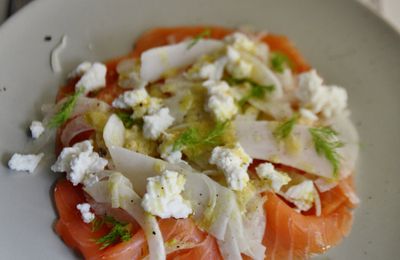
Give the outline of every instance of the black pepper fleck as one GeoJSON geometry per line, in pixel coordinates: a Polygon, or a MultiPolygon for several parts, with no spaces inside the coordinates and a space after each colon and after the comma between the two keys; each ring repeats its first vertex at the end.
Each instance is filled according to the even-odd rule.
{"type": "Polygon", "coordinates": [[[107,151],[105,149],[101,148],[98,149],[98,153],[101,157],[105,157],[107,155],[107,151]]]}
{"type": "Polygon", "coordinates": [[[52,37],[50,35],[46,35],[44,38],[45,41],[47,42],[52,40],[52,37]]]}
{"type": "Polygon", "coordinates": [[[154,235],[156,235],[156,232],[154,231],[151,233],[154,235]]]}
{"type": "Polygon", "coordinates": [[[179,244],[178,246],[177,244],[176,248],[180,248],[179,244]]]}
{"type": "Polygon", "coordinates": [[[131,200],[131,204],[132,203],[135,201],[131,200]]]}
{"type": "Polygon", "coordinates": [[[201,196],[202,196],[202,193],[198,194],[201,196]]]}

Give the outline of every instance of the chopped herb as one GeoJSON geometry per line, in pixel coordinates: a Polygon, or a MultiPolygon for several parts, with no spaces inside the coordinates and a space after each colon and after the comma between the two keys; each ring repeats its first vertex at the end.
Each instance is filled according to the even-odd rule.
{"type": "Polygon", "coordinates": [[[79,96],[84,92],[84,88],[82,87],[71,96],[67,98],[67,99],[58,112],[53,116],[48,124],[48,127],[53,128],[59,127],[61,125],[67,121],[73,111],[79,96]]]}
{"type": "Polygon", "coordinates": [[[294,115],[294,116],[277,126],[278,127],[274,130],[273,134],[277,139],[282,140],[286,139],[291,133],[298,119],[298,115],[294,115]]]}
{"type": "Polygon", "coordinates": [[[105,217],[104,218],[104,222],[112,224],[113,226],[109,233],[102,237],[96,240],[97,245],[98,244],[102,244],[101,249],[100,247],[101,250],[106,248],[111,245],[120,240],[123,241],[127,241],[131,238],[131,234],[128,225],[120,222],[116,220],[112,217],[111,216],[107,216],[105,217]]]}
{"type": "Polygon", "coordinates": [[[219,139],[224,133],[229,124],[229,121],[224,121],[226,122],[217,122],[215,126],[205,137],[202,142],[207,145],[215,145],[218,143],[219,139]]]}
{"type": "Polygon", "coordinates": [[[240,100],[239,101],[239,105],[242,106],[250,99],[253,98],[261,99],[265,97],[267,92],[270,92],[274,90],[274,85],[262,86],[264,85],[252,85],[252,86],[248,94],[240,100]]]}
{"type": "Polygon", "coordinates": [[[200,136],[197,129],[192,127],[189,128],[181,134],[175,142],[173,146],[173,151],[176,151],[181,149],[185,146],[192,146],[197,145],[200,141],[200,136]]]}
{"type": "Polygon", "coordinates": [[[120,118],[123,123],[125,127],[125,128],[129,129],[134,125],[142,126],[143,124],[143,119],[137,118],[139,119],[134,119],[132,118],[130,113],[128,112],[123,111],[119,111],[115,114],[120,118]]]}
{"type": "Polygon", "coordinates": [[[91,223],[92,227],[91,229],[93,233],[94,232],[95,232],[101,229],[101,228],[104,224],[105,223],[103,218],[95,218],[91,223]]]}
{"type": "Polygon", "coordinates": [[[217,122],[214,128],[204,136],[200,136],[198,129],[191,127],[182,133],[175,142],[173,146],[174,151],[182,149],[184,147],[194,147],[198,145],[217,145],[221,136],[222,136],[228,125],[229,121],[224,122],[217,122]]]}
{"type": "Polygon", "coordinates": [[[337,137],[337,132],[329,127],[321,127],[317,128],[310,128],[309,131],[312,137],[314,143],[315,149],[318,154],[323,156],[329,161],[332,166],[333,170],[333,175],[336,179],[338,176],[340,155],[337,153],[336,149],[341,147],[345,144],[337,140],[336,135],[337,137]]]}
{"type": "MultiPolygon", "coordinates": [[[[245,78],[241,79],[230,77],[228,77],[224,79],[230,86],[239,85],[246,83],[250,83],[251,85],[255,82],[250,79],[245,78]]],[[[255,84],[257,84],[256,82],[255,84]]]]}
{"type": "Polygon", "coordinates": [[[245,84],[249,84],[251,88],[250,89],[249,93],[245,96],[239,101],[239,105],[242,106],[250,99],[252,98],[256,98],[260,99],[265,97],[267,93],[269,93],[275,90],[275,86],[273,85],[265,85],[259,84],[256,82],[250,79],[246,78],[242,79],[238,79],[230,77],[225,80],[229,83],[228,84],[232,86],[245,84]]]}
{"type": "Polygon", "coordinates": [[[290,61],[288,57],[284,54],[279,52],[273,52],[271,55],[271,66],[274,71],[281,73],[283,73],[285,66],[286,65],[290,65],[290,61]]]}
{"type": "Polygon", "coordinates": [[[206,29],[194,37],[192,41],[191,41],[187,47],[188,50],[192,48],[193,46],[197,44],[199,40],[205,37],[207,37],[211,35],[211,31],[210,29],[206,29]]]}

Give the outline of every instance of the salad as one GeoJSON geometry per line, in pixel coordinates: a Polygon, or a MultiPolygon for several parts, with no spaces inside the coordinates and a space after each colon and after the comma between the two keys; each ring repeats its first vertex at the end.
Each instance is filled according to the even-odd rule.
{"type": "MultiPolygon", "coordinates": [[[[88,259],[305,259],[324,252],[341,241],[350,231],[353,219],[352,210],[360,202],[354,190],[353,178],[359,145],[357,132],[349,117],[346,90],[339,86],[326,84],[314,68],[309,65],[285,36],[217,27],[155,28],[143,34],[136,43],[133,51],[127,55],[107,62],[82,62],[69,75],[66,85],[60,88],[54,105],[44,107],[44,118],[40,121],[33,121],[30,128],[32,136],[36,140],[55,138],[57,158],[51,167],[52,172],[65,173],[56,183],[54,195],[58,215],[55,230],[65,243],[88,259]]],[[[45,154],[16,154],[8,162],[12,170],[33,172],[45,154]]]]}

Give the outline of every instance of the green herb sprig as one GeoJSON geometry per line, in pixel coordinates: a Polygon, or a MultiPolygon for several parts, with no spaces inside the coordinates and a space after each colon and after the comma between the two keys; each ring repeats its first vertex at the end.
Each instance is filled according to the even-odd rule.
{"type": "Polygon", "coordinates": [[[317,128],[310,128],[309,131],[313,140],[315,149],[318,154],[323,156],[329,161],[332,166],[333,170],[333,176],[337,179],[340,163],[340,156],[336,150],[336,149],[341,147],[345,144],[342,142],[337,140],[338,133],[329,127],[321,127],[317,128]]]}
{"type": "Polygon", "coordinates": [[[94,232],[95,232],[101,229],[101,228],[104,224],[105,222],[103,218],[99,218],[97,216],[91,223],[91,231],[94,232]]]}
{"type": "Polygon", "coordinates": [[[82,87],[72,95],[68,97],[64,104],[63,104],[61,108],[51,119],[48,124],[48,127],[52,128],[56,128],[60,126],[64,123],[70,118],[71,114],[73,111],[79,96],[84,93],[84,88],[82,87]]]}
{"type": "Polygon", "coordinates": [[[273,52],[271,55],[271,61],[270,59],[272,69],[277,72],[282,73],[283,73],[286,64],[290,66],[290,61],[288,57],[284,54],[279,52],[273,52]]]}
{"type": "Polygon", "coordinates": [[[203,139],[202,143],[208,145],[214,145],[218,144],[219,138],[223,135],[229,124],[229,121],[224,121],[226,122],[217,122],[215,126],[203,139]]]}
{"type": "Polygon", "coordinates": [[[263,98],[269,93],[275,90],[275,86],[273,85],[265,85],[259,84],[256,82],[252,80],[247,78],[239,79],[231,77],[225,79],[230,86],[233,86],[245,84],[249,84],[250,85],[250,89],[248,93],[244,97],[239,100],[239,105],[242,106],[250,99],[252,98],[256,98],[260,99],[263,98]]]}
{"type": "Polygon", "coordinates": [[[187,48],[188,50],[190,49],[199,42],[199,40],[204,38],[205,37],[209,37],[211,35],[211,31],[210,29],[206,29],[194,37],[192,41],[188,44],[187,48]]]}
{"type": "Polygon", "coordinates": [[[128,129],[132,128],[133,125],[137,125],[140,127],[144,126],[143,125],[143,119],[134,119],[131,117],[131,113],[123,111],[118,111],[114,113],[120,118],[123,123],[125,128],[128,129]]]}
{"type": "Polygon", "coordinates": [[[204,136],[201,136],[197,128],[191,127],[182,133],[175,142],[173,146],[173,151],[181,150],[182,148],[187,147],[193,148],[198,145],[217,145],[220,138],[224,133],[229,124],[229,120],[224,122],[217,122],[214,128],[204,136]]]}
{"type": "Polygon", "coordinates": [[[292,133],[293,129],[299,118],[299,116],[298,115],[294,115],[289,119],[278,125],[273,132],[274,137],[278,139],[279,140],[283,140],[285,139],[292,133]]]}
{"type": "Polygon", "coordinates": [[[109,233],[102,237],[96,240],[96,244],[101,244],[100,250],[101,249],[102,250],[120,240],[122,241],[126,241],[130,240],[131,236],[131,233],[128,227],[128,224],[121,223],[110,216],[105,216],[104,218],[104,222],[102,223],[109,223],[113,225],[113,226],[109,233]]]}
{"type": "Polygon", "coordinates": [[[190,127],[182,133],[174,143],[173,147],[173,151],[181,150],[183,147],[188,146],[194,146],[198,144],[199,144],[201,139],[197,128],[190,127]]]}

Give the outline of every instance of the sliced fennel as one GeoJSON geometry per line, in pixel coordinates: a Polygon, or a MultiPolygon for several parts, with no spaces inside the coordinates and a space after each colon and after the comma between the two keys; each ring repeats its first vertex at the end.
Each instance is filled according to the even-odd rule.
{"type": "Polygon", "coordinates": [[[193,219],[197,222],[206,230],[218,239],[224,239],[227,225],[231,214],[231,210],[236,202],[235,197],[233,192],[219,184],[204,174],[196,173],[188,164],[170,164],[161,160],[138,153],[119,147],[113,147],[110,151],[117,170],[121,171],[126,177],[132,181],[134,189],[145,193],[146,181],[147,177],[158,175],[160,168],[177,171],[183,173],[186,177],[185,191],[181,194],[185,199],[189,199],[193,207],[193,219]]]}
{"type": "Polygon", "coordinates": [[[242,259],[239,246],[236,237],[232,232],[231,226],[229,226],[226,232],[225,236],[223,240],[218,240],[218,244],[221,254],[222,255],[224,259],[231,260],[240,260],[242,259]]]}
{"type": "Polygon", "coordinates": [[[148,256],[153,260],[162,260],[166,258],[163,238],[156,219],[155,217],[145,213],[141,205],[141,199],[132,188],[131,182],[124,176],[120,173],[114,172],[110,174],[108,178],[103,179],[89,187],[85,187],[84,189],[96,202],[103,203],[109,203],[114,208],[121,208],[130,214],[135,219],[145,232],[145,235],[148,242],[150,255],[148,256]]]}
{"type": "Polygon", "coordinates": [[[164,243],[161,231],[158,224],[157,219],[153,216],[149,214],[145,213],[145,224],[143,228],[144,229],[149,248],[149,259],[152,260],[161,260],[166,259],[166,255],[164,243]]]}
{"type": "MultiPolygon", "coordinates": [[[[309,173],[330,179],[334,179],[334,174],[331,164],[326,158],[319,155],[315,150],[308,126],[298,124],[294,126],[290,140],[281,142],[274,137],[273,132],[278,123],[271,121],[240,121],[236,120],[234,124],[238,140],[246,151],[252,158],[271,161],[275,163],[279,163],[303,170],[309,173]]],[[[340,132],[339,128],[338,130],[340,139],[346,143],[344,147],[337,150],[341,158],[341,162],[339,171],[342,177],[354,169],[355,160],[357,156],[358,150],[354,147],[354,143],[347,143],[351,138],[345,138],[345,133],[340,132]]],[[[336,128],[336,123],[331,126],[336,128]]],[[[348,126],[348,120],[345,125],[348,126]]]]}
{"type": "Polygon", "coordinates": [[[253,65],[253,70],[250,78],[259,84],[267,86],[273,85],[274,87],[274,91],[273,91],[267,95],[275,99],[277,98],[281,98],[283,94],[282,84],[281,83],[274,73],[263,63],[257,58],[254,56],[244,52],[241,52],[241,56],[243,60],[248,62],[253,65]]]}
{"type": "Polygon", "coordinates": [[[88,186],[84,187],[85,192],[87,192],[96,202],[101,203],[109,203],[114,208],[122,208],[135,218],[135,219],[142,227],[144,224],[144,211],[141,206],[141,198],[136,193],[133,189],[130,181],[119,172],[112,172],[108,177],[103,179],[89,187],[88,186]]]}
{"type": "Polygon", "coordinates": [[[128,179],[132,182],[134,190],[141,196],[145,195],[146,189],[146,179],[153,176],[158,175],[157,167],[162,167],[165,163],[164,161],[120,147],[113,146],[109,150],[114,163],[117,170],[124,174],[128,179]]]}
{"type": "Polygon", "coordinates": [[[186,42],[154,48],[144,52],[141,56],[141,68],[140,75],[142,79],[151,82],[159,79],[166,74],[173,72],[193,63],[203,55],[219,50],[223,47],[223,42],[216,40],[207,40],[201,39],[190,49],[187,48],[188,43],[186,42]]]}
{"type": "Polygon", "coordinates": [[[103,133],[103,138],[106,145],[109,150],[112,146],[114,146],[122,147],[124,144],[125,129],[124,125],[122,121],[116,114],[112,114],[109,118],[104,128],[103,133]]]}
{"type": "Polygon", "coordinates": [[[193,219],[204,229],[219,240],[223,240],[225,236],[226,230],[232,210],[236,202],[234,194],[232,191],[222,186],[204,174],[186,171],[185,170],[186,180],[185,188],[183,195],[192,202],[193,210],[193,219]]]}
{"type": "Polygon", "coordinates": [[[265,201],[259,194],[259,190],[254,190],[252,193],[252,198],[246,203],[244,211],[240,209],[238,204],[235,204],[231,214],[226,235],[224,241],[219,241],[219,245],[222,253],[225,259],[242,259],[237,257],[237,252],[245,254],[254,259],[265,259],[265,247],[262,243],[263,236],[265,231],[266,222],[266,218],[263,206],[265,201]]]}
{"type": "MultiPolygon", "coordinates": [[[[255,259],[262,259],[264,255],[265,249],[262,243],[262,239],[265,228],[265,217],[262,205],[264,201],[259,194],[259,190],[255,189],[251,199],[246,201],[245,209],[243,212],[237,202],[236,197],[233,191],[221,185],[206,175],[195,171],[187,164],[173,164],[119,147],[112,147],[111,152],[116,168],[125,174],[126,178],[136,182],[132,186],[144,190],[146,183],[146,178],[152,176],[159,174],[160,171],[165,169],[177,171],[185,175],[186,178],[185,189],[182,194],[184,198],[190,200],[193,208],[193,213],[192,217],[200,227],[219,240],[219,244],[222,252],[226,252],[230,256],[240,256],[241,253],[247,254],[255,259]]],[[[123,200],[117,198],[124,198],[124,194],[113,195],[120,204],[123,200]]]]}

